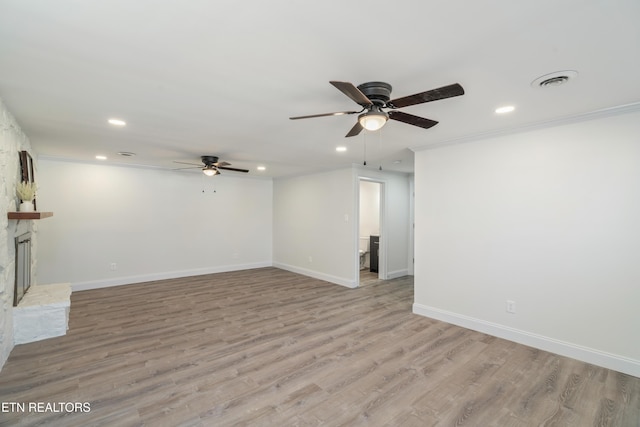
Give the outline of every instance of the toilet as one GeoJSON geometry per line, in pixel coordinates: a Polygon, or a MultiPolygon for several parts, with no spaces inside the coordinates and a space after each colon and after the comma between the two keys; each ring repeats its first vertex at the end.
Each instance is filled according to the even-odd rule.
{"type": "Polygon", "coordinates": [[[369,245],[370,241],[369,237],[360,237],[359,240],[359,250],[360,264],[360,268],[361,270],[367,268],[367,255],[369,252],[369,245]]]}

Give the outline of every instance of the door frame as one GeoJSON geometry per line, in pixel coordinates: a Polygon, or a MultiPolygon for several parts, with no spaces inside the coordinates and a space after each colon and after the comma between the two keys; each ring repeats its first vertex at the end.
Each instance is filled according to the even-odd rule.
{"type": "Polygon", "coordinates": [[[379,191],[379,224],[380,228],[379,237],[378,277],[379,280],[387,280],[387,244],[386,231],[387,227],[386,222],[386,180],[378,178],[358,174],[356,181],[356,198],[355,209],[356,213],[355,230],[355,287],[360,287],[360,281],[359,243],[360,233],[360,185],[361,181],[373,182],[380,184],[379,191]]]}

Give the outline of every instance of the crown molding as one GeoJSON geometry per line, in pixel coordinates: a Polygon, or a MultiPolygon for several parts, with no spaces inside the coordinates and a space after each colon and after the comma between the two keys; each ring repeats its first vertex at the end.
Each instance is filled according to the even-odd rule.
{"type": "Polygon", "coordinates": [[[636,102],[628,104],[596,110],[589,112],[543,121],[492,131],[464,136],[440,141],[429,144],[409,148],[415,152],[429,150],[451,145],[473,142],[486,139],[527,132],[559,126],[626,114],[640,111],[640,102],[636,102]]]}

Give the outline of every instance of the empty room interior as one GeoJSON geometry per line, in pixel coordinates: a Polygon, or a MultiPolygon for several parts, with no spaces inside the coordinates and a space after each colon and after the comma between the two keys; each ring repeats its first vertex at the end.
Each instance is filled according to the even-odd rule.
{"type": "Polygon", "coordinates": [[[640,3],[635,0],[443,2],[286,2],[68,1],[49,2],[2,0],[0,10],[0,425],[141,425],[194,426],[279,425],[640,426],[640,24],[640,3]]]}

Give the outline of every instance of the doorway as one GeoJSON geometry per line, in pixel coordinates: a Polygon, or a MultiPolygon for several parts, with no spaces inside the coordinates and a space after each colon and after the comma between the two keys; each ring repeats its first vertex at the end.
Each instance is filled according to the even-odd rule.
{"type": "Polygon", "coordinates": [[[357,287],[385,278],[386,264],[386,259],[383,248],[384,240],[383,214],[384,192],[384,182],[360,177],[358,192],[358,251],[357,258],[358,262],[357,287]]]}

